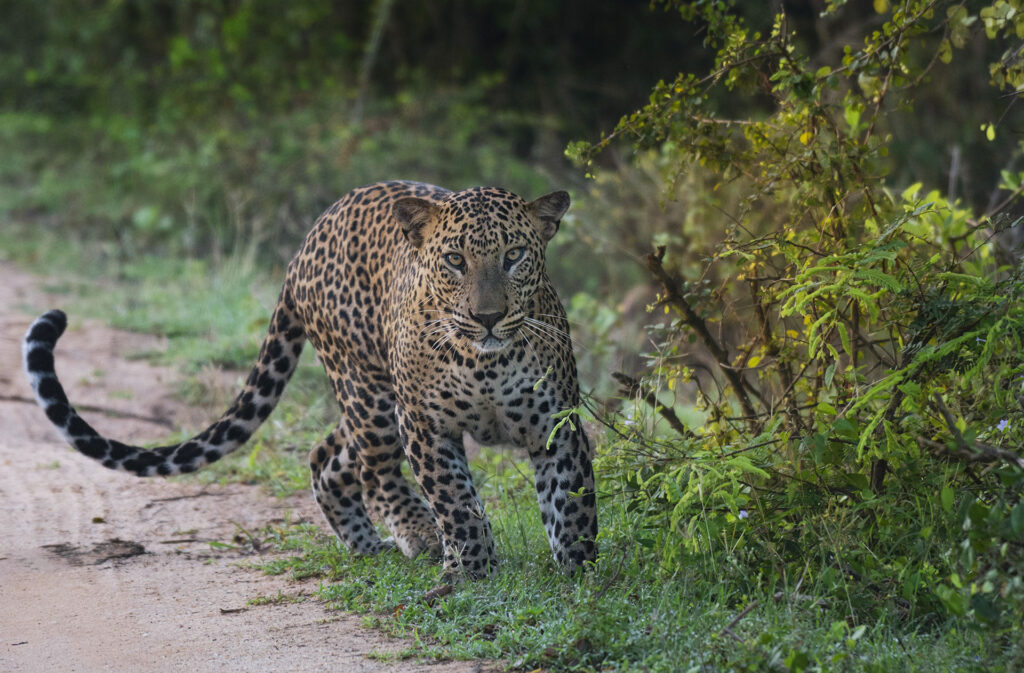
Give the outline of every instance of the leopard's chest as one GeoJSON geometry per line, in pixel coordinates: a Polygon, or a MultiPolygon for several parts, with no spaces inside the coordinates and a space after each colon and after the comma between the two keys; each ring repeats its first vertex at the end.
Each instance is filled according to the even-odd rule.
{"type": "Polygon", "coordinates": [[[396,373],[396,386],[402,405],[426,414],[443,434],[458,436],[466,432],[482,443],[520,443],[522,438],[519,428],[539,413],[538,409],[551,406],[551,389],[544,380],[547,370],[536,357],[529,357],[525,350],[513,347],[496,354],[480,354],[471,350],[442,353],[431,352],[422,354],[427,360],[420,360],[417,365],[396,373]]]}

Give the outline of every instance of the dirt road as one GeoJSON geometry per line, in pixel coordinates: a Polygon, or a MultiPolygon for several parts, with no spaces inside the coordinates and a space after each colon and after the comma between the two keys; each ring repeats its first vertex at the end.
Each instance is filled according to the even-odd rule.
{"type": "Polygon", "coordinates": [[[171,397],[176,373],[125,358],[132,353],[160,346],[158,338],[113,331],[76,317],[68,301],[45,296],[38,280],[0,261],[0,672],[185,671],[407,672],[455,673],[500,670],[500,666],[470,662],[381,661],[380,654],[402,650],[407,644],[361,628],[359,617],[329,612],[312,600],[247,607],[248,599],[282,593],[300,597],[313,588],[238,567],[252,557],[239,550],[210,548],[209,540],[230,541],[240,526],[252,531],[287,516],[321,522],[309,494],[279,501],[245,485],[211,486],[143,479],[108,470],[67,448],[40,410],[25,399],[31,395],[20,366],[20,340],[35,313],[63,305],[70,315],[70,327],[58,347],[56,364],[73,403],[105,409],[82,413],[99,431],[126,441],[160,440],[170,429],[153,420],[116,416],[111,410],[170,420],[194,430],[221,411],[188,409],[171,397]]]}

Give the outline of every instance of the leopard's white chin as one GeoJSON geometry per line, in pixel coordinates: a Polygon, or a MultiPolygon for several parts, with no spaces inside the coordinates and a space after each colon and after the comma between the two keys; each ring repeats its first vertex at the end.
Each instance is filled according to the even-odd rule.
{"type": "Polygon", "coordinates": [[[472,342],[474,346],[478,351],[486,353],[496,352],[504,349],[509,345],[509,341],[505,339],[500,339],[490,334],[481,340],[475,340],[472,342]]]}

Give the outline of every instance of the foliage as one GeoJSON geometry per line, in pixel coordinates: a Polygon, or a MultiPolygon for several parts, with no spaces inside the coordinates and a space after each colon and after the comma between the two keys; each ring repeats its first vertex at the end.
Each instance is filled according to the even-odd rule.
{"type": "Polygon", "coordinates": [[[982,638],[970,632],[907,632],[885,621],[869,625],[850,625],[844,618],[846,606],[819,601],[819,587],[808,581],[801,586],[761,585],[742,574],[740,566],[720,568],[717,577],[688,571],[666,575],[650,562],[648,549],[637,543],[638,516],[623,509],[622,502],[606,501],[601,513],[605,553],[590,572],[571,578],[555,571],[537,512],[528,462],[486,450],[473,464],[474,477],[488,510],[502,558],[501,573],[489,580],[438,591],[436,563],[426,557],[409,561],[396,552],[370,558],[351,555],[321,527],[306,523],[272,526],[259,533],[264,544],[288,553],[261,564],[270,574],[286,574],[298,581],[319,580],[315,596],[330,608],[367,613],[367,623],[414,641],[402,656],[505,659],[515,670],[660,672],[726,670],[743,671],[959,671],[996,670],[1006,659],[990,650],[982,638]]]}
{"type": "Polygon", "coordinates": [[[45,2],[13,2],[8,9],[6,28],[2,33],[8,52],[0,62],[0,77],[6,84],[3,102],[25,108],[83,111],[101,117],[116,109],[124,119],[140,118],[165,121],[204,118],[230,110],[250,117],[265,107],[277,108],[301,94],[337,84],[359,56],[359,42],[337,29],[338,22],[351,23],[360,19],[361,8],[347,9],[325,0],[311,0],[268,11],[268,4],[259,0],[182,2],[106,1],[88,3],[60,0],[45,2]]]}
{"type": "MultiPolygon", "coordinates": [[[[716,62],[707,75],[682,74],[653,88],[648,105],[623,119],[599,144],[573,143],[568,153],[600,175],[592,160],[618,137],[630,138],[638,148],[660,148],[668,197],[683,193],[694,206],[681,227],[666,229],[645,264],[662,290],[653,308],[670,318],[653,330],[649,375],[625,414],[607,419],[610,441],[600,467],[646,521],[655,558],[668,573],[702,560],[712,570],[737,563],[761,582],[815,582],[848,606],[852,620],[871,620],[893,611],[916,622],[956,614],[1003,635],[1010,644],[1023,616],[1024,461],[1017,450],[1024,441],[1024,266],[999,266],[988,242],[994,232],[1020,224],[1001,212],[1020,194],[1020,175],[1006,173],[1002,203],[981,215],[937,191],[915,184],[897,193],[885,182],[893,139],[885,127],[891,109],[913,106],[915,93],[940,61],[950,62],[983,23],[988,39],[1016,33],[1023,17],[1003,2],[971,12],[962,4],[912,0],[896,4],[875,3],[881,25],[843,47],[836,63],[809,59],[783,12],[763,28],[752,27],[726,2],[660,3],[703,25],[716,62]],[[672,395],[695,395],[703,418],[678,432],[666,423],[672,395]],[[736,116],[750,96],[769,101],[764,115],[736,116]],[[644,410],[650,394],[657,396],[659,415],[644,410]],[[705,234],[696,237],[688,223],[699,217],[705,234]]],[[[991,70],[994,84],[1020,91],[1019,50],[1011,47],[991,70]]],[[[826,14],[840,14],[844,3],[830,3],[826,14]]]]}
{"type": "Polygon", "coordinates": [[[636,72],[657,73],[660,59],[650,46],[678,43],[682,27],[642,12],[626,31],[616,20],[599,22],[586,32],[565,31],[565,19],[606,17],[621,12],[630,0],[617,0],[597,8],[585,0],[555,4],[540,2],[340,3],[323,0],[302,0],[283,7],[262,0],[210,0],[154,2],[147,0],[42,0],[8,2],[0,29],[0,204],[4,219],[37,222],[91,239],[118,240],[125,256],[143,251],[203,257],[258,251],[260,263],[279,264],[288,258],[314,218],[349,188],[379,180],[401,178],[435,182],[453,188],[493,183],[530,196],[553,190],[553,170],[565,170],[560,148],[565,132],[613,120],[628,98],[642,93],[643,82],[597,91],[574,81],[600,81],[630,65],[636,72]],[[524,48],[524,35],[551,46],[549,51],[524,48]],[[380,18],[383,40],[374,44],[372,26],[380,18]]]}
{"type": "Polygon", "coordinates": [[[610,0],[597,6],[587,0],[569,0],[554,4],[540,0],[440,0],[431,3],[337,2],[330,0],[299,0],[282,5],[266,0],[40,0],[8,0],[0,30],[0,109],[67,118],[85,117],[102,126],[130,123],[148,132],[252,121],[295,111],[325,98],[333,100],[342,125],[351,120],[356,99],[384,100],[425,87],[462,88],[484,78],[498,79],[488,97],[488,108],[512,113],[518,120],[508,131],[525,155],[534,150],[558,152],[558,142],[550,139],[564,125],[574,132],[609,123],[646,88],[644,78],[663,72],[662,53],[684,42],[684,27],[649,12],[637,12],[626,25],[618,18],[633,7],[631,0],[610,0]],[[618,79],[616,87],[596,87],[592,83],[618,79]],[[374,28],[379,21],[382,34],[375,45],[374,28]]]}

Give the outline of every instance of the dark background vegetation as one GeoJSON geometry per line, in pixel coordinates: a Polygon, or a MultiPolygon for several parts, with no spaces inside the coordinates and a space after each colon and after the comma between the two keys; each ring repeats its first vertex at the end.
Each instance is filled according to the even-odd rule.
{"type": "MultiPolygon", "coordinates": [[[[689,575],[726,609],[780,604],[828,607],[815,645],[768,613],[753,612],[774,626],[741,634],[718,630],[702,664],[747,670],[870,670],[870,655],[850,664],[863,625],[874,624],[881,661],[885,639],[923,633],[948,648],[963,671],[1018,665],[1024,656],[1019,627],[1024,605],[1020,442],[1024,436],[1019,198],[1024,180],[1020,42],[1024,27],[1013,2],[690,2],[471,0],[342,2],[242,0],[8,0],[0,28],[0,211],[13,257],[40,264],[46,245],[89,251],[88,259],[129,283],[146,284],[132,261],[144,256],[193,259],[200,276],[229,263],[277,276],[317,214],[353,186],[396,177],[456,188],[493,183],[531,198],[559,187],[572,191],[575,205],[549,252],[549,266],[576,325],[582,379],[591,396],[582,410],[597,434],[608,558],[628,558],[634,582],[669,582],[689,575]]],[[[205,359],[243,366],[262,325],[257,317],[243,338],[211,336],[205,359]]],[[[632,666],[659,630],[651,625],[633,639],[595,652],[632,666]]],[[[129,325],[189,333],[188,318],[161,318],[142,301],[120,312],[151,315],[129,325]]],[[[535,648],[523,663],[585,668],[590,664],[535,648]]],[[[496,654],[531,652],[527,638],[496,654]]]]}
{"type": "MultiPolygon", "coordinates": [[[[391,164],[347,171],[346,156],[334,156],[331,175],[303,175],[325,167],[282,165],[281,188],[267,195],[283,202],[305,178],[330,179],[330,185],[305,185],[300,192],[322,188],[321,198],[295,204],[306,221],[347,187],[386,175],[408,175],[459,187],[486,178],[517,181],[492,165],[482,175],[459,154],[489,143],[507,151],[489,160],[541,164],[554,182],[579,181],[562,157],[567,142],[608,132],[619,118],[644,102],[654,82],[710,67],[713,56],[701,26],[680,21],[670,12],[628,0],[595,3],[576,0],[555,3],[538,0],[338,3],[325,0],[280,4],[256,1],[76,1],[7,2],[0,38],[0,103],[6,113],[23,116],[21,134],[63,135],[67,149],[91,150],[116,183],[125,180],[114,165],[153,151],[153,161],[172,161],[163,145],[192,145],[192,151],[206,150],[213,170],[258,171],[267,160],[314,164],[322,142],[345,143],[331,148],[343,153],[396,150],[391,164]],[[442,129],[449,134],[435,146],[416,145],[427,167],[410,166],[410,150],[399,147],[402,132],[429,134],[442,129]]],[[[1002,47],[976,35],[952,67],[939,66],[912,109],[886,119],[895,131],[892,171],[899,181],[951,187],[972,206],[984,208],[1016,148],[1012,141],[987,146],[977,120],[1001,121],[1008,138],[1021,131],[1007,99],[994,95],[983,73],[1002,47]]],[[[823,64],[834,61],[851,38],[880,27],[884,17],[862,2],[823,17],[823,2],[740,3],[751,25],[767,25],[776,10],[784,10],[801,49],[823,64]]],[[[753,96],[731,114],[751,114],[771,106],[767,98],[753,96]]],[[[5,124],[13,136],[15,119],[5,124]]]]}

